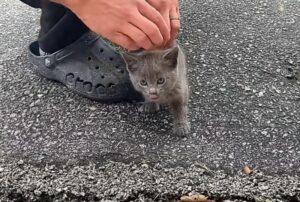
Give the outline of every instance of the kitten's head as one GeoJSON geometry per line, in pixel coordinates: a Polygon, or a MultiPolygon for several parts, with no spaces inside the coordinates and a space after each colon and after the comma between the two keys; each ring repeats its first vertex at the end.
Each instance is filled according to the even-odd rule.
{"type": "Polygon", "coordinates": [[[168,92],[173,88],[177,78],[177,69],[178,55],[179,49],[176,45],[175,47],[165,50],[160,50],[145,52],[147,51],[142,51],[131,53],[124,53],[123,57],[127,65],[130,77],[135,89],[142,93],[147,100],[154,102],[158,102],[168,92]]]}

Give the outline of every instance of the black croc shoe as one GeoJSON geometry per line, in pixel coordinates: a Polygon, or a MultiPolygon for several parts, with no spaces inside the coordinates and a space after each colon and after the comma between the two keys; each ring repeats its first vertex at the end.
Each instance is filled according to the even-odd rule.
{"type": "Polygon", "coordinates": [[[37,72],[41,75],[49,79],[58,81],[60,82],[75,92],[83,96],[94,100],[106,102],[114,102],[138,100],[143,100],[142,95],[134,90],[129,78],[125,63],[120,55],[110,46],[96,34],[92,32],[88,32],[75,42],[67,47],[52,54],[41,56],[40,53],[38,41],[33,42],[29,47],[29,60],[34,65],[37,72]]]}

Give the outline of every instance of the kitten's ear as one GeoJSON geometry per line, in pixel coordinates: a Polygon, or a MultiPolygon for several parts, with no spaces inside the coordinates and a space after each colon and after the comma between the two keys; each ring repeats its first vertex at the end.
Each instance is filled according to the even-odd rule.
{"type": "Polygon", "coordinates": [[[178,56],[179,50],[178,46],[176,46],[172,48],[165,53],[163,57],[165,61],[166,61],[169,66],[175,68],[177,66],[178,56]]]}
{"type": "Polygon", "coordinates": [[[135,65],[137,62],[138,61],[138,57],[135,55],[131,53],[127,53],[123,52],[122,55],[122,56],[124,60],[127,65],[127,68],[129,72],[133,72],[137,70],[137,66],[135,65]]]}

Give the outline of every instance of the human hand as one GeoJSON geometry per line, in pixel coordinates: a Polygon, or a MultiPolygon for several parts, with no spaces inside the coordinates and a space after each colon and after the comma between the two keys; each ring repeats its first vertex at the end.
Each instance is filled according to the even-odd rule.
{"type": "Polygon", "coordinates": [[[170,27],[160,12],[153,7],[144,0],[66,0],[51,0],[54,2],[62,4],[71,10],[94,32],[129,50],[136,50],[142,48],[147,50],[162,46],[165,42],[170,40],[170,27]]]}
{"type": "Polygon", "coordinates": [[[148,3],[152,6],[158,11],[160,12],[164,19],[164,20],[166,23],[170,30],[170,40],[166,40],[164,44],[165,47],[168,47],[172,45],[175,39],[176,39],[180,29],[180,19],[179,4],[178,0],[147,0],[148,3]]]}

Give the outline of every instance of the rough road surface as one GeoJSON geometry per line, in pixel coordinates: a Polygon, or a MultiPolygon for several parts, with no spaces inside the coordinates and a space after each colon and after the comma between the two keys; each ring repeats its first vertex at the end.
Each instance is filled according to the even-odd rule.
{"type": "Polygon", "coordinates": [[[26,46],[36,38],[39,28],[39,11],[28,7],[17,0],[0,0],[0,7],[0,197],[1,201],[176,201],[183,195],[201,193],[215,200],[248,201],[300,201],[300,0],[243,0],[205,0],[201,1],[185,0],[181,2],[183,25],[180,41],[188,57],[190,85],[192,89],[190,103],[190,115],[192,131],[189,137],[182,139],[173,137],[170,131],[172,119],[167,111],[152,115],[138,114],[138,104],[128,103],[108,105],[91,101],[74,94],[59,84],[51,82],[36,75],[26,57],[26,46]],[[242,168],[247,165],[254,167],[254,173],[249,176],[242,173],[242,168]]]}

